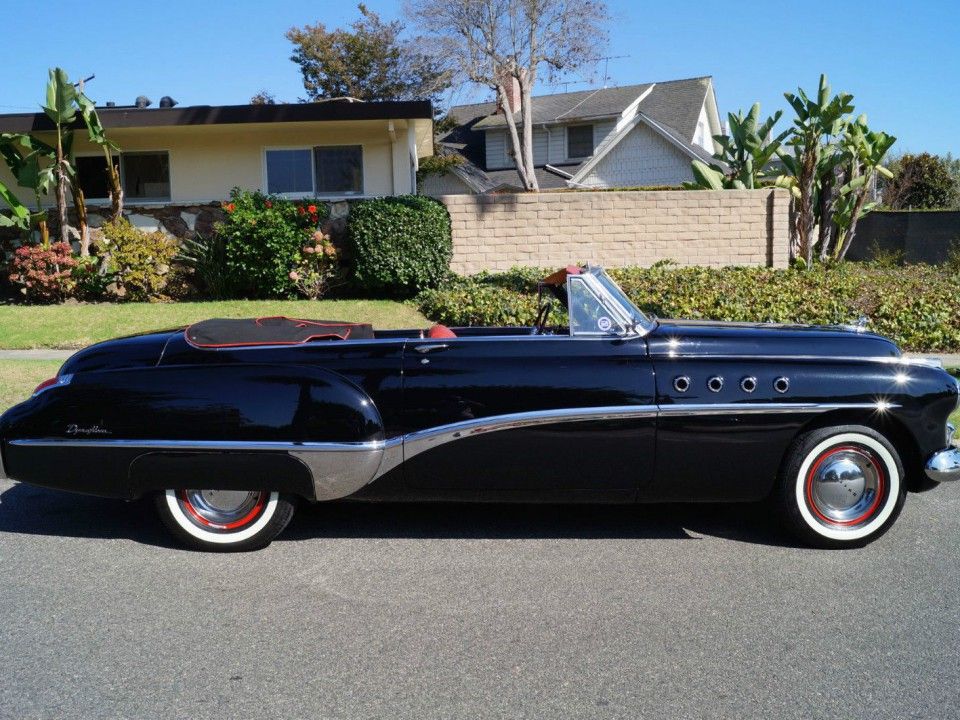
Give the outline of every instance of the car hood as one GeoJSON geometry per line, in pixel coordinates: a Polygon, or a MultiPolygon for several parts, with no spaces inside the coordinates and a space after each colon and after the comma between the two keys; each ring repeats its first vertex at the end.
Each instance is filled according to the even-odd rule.
{"type": "Polygon", "coordinates": [[[901,353],[897,345],[887,338],[852,327],[704,321],[662,320],[647,338],[652,355],[730,355],[845,357],[899,357],[901,353]]]}

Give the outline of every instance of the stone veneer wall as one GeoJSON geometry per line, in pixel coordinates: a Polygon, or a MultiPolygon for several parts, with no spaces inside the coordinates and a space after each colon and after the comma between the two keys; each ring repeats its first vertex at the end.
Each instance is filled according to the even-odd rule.
{"type": "Polygon", "coordinates": [[[739,265],[787,267],[789,250],[788,191],[776,189],[763,190],[558,192],[488,195],[448,195],[440,198],[451,214],[454,251],[451,270],[464,275],[484,270],[505,270],[513,266],[555,267],[585,260],[607,266],[650,265],[666,258],[682,265],[724,266],[739,265]]]}

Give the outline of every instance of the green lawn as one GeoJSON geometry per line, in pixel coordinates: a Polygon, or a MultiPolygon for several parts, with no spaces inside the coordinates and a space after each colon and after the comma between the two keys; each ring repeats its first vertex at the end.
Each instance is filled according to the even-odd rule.
{"type": "Polygon", "coordinates": [[[427,327],[430,323],[411,305],[386,300],[326,300],[322,301],[231,301],[153,304],[149,303],[60,305],[54,306],[0,306],[0,349],[79,348],[101,340],[144,331],[173,328],[211,317],[260,317],[281,315],[311,319],[332,319],[371,323],[380,328],[427,327]]]}
{"type": "Polygon", "coordinates": [[[46,379],[54,376],[62,363],[58,361],[26,360],[1,360],[0,365],[0,412],[28,398],[34,388],[46,379]]]}

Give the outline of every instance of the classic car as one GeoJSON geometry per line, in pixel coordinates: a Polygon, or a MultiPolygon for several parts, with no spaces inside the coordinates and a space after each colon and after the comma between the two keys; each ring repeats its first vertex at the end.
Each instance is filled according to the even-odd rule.
{"type": "Polygon", "coordinates": [[[152,494],[165,525],[184,544],[211,551],[263,548],[285,528],[299,501],[695,502],[771,501],[800,540],[821,547],[860,546],[886,532],[900,513],[908,490],[919,491],[960,477],[960,450],[952,446],[948,417],[958,405],[960,384],[934,361],[905,358],[892,341],[856,328],[660,320],[641,312],[601,268],[570,266],[547,277],[540,285],[540,311],[534,327],[468,327],[378,331],[365,324],[274,318],[204,321],[186,328],[115,339],[77,352],[26,401],[0,416],[0,477],[65,490],[132,500],[152,494]]]}

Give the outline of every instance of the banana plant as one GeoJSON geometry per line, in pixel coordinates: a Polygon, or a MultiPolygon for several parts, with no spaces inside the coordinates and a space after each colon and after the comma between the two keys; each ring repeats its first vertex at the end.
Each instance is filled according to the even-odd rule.
{"type": "Polygon", "coordinates": [[[107,138],[106,134],[95,108],[95,104],[81,92],[77,92],[77,104],[87,129],[90,142],[99,146],[105,157],[110,193],[112,220],[116,221],[122,217],[123,199],[123,192],[119,174],[119,170],[113,159],[113,152],[119,152],[119,147],[107,138]]]}
{"type": "Polygon", "coordinates": [[[13,192],[2,183],[0,183],[0,197],[9,208],[10,214],[0,213],[0,227],[16,227],[23,231],[27,231],[30,226],[30,220],[31,214],[28,207],[21,202],[13,192]]]}
{"type": "Polygon", "coordinates": [[[46,93],[46,103],[41,107],[55,127],[55,149],[54,172],[56,180],[56,201],[61,241],[68,244],[70,240],[67,213],[66,193],[72,183],[74,172],[69,159],[72,153],[73,131],[69,128],[76,116],[76,103],[77,91],[62,68],[50,69],[46,93]]]}
{"type": "Polygon", "coordinates": [[[44,247],[49,246],[49,231],[46,212],[42,204],[43,197],[48,194],[55,181],[54,174],[55,150],[51,146],[28,134],[20,133],[0,133],[0,154],[20,187],[27,188],[33,192],[36,210],[29,214],[29,224],[24,230],[36,226],[40,234],[41,242],[44,247]]]}
{"type": "Polygon", "coordinates": [[[882,164],[889,151],[896,141],[895,137],[879,131],[870,131],[866,116],[862,115],[854,122],[849,124],[841,143],[848,165],[847,182],[840,188],[832,219],[837,229],[833,252],[834,260],[843,260],[855,236],[858,220],[875,207],[876,203],[869,200],[871,185],[877,174],[891,180],[894,174],[882,164]]]}
{"type": "Polygon", "coordinates": [[[848,93],[839,93],[833,97],[826,75],[821,75],[816,98],[809,97],[801,87],[796,94],[785,92],[785,97],[795,113],[790,139],[785,144],[791,151],[778,153],[787,173],[778,180],[777,185],[789,188],[794,198],[794,253],[803,259],[808,268],[812,266],[816,241],[814,234],[821,209],[820,194],[823,178],[836,167],[835,158],[838,151],[837,139],[844,131],[849,113],[853,111],[853,96],[848,93]]]}
{"type": "Polygon", "coordinates": [[[692,166],[695,182],[683,184],[688,189],[756,189],[765,175],[764,169],[777,152],[790,131],[785,131],[773,138],[772,131],[782,114],[780,110],[760,124],[760,103],[755,103],[745,117],[741,111],[728,114],[729,135],[717,135],[713,136],[720,149],[713,157],[720,162],[708,164],[698,160],[693,161],[692,166]]]}

